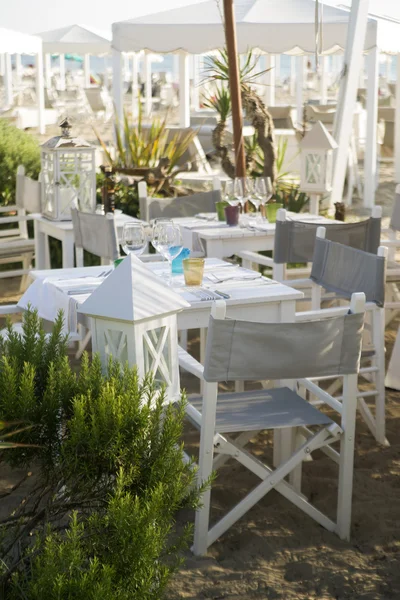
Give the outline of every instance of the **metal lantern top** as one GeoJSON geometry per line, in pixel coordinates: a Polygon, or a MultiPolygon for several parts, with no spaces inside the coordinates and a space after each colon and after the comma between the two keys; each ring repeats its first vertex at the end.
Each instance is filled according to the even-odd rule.
{"type": "Polygon", "coordinates": [[[96,318],[133,323],[140,322],[178,312],[191,305],[174,291],[163,283],[161,279],[145,266],[137,257],[129,255],[122,262],[88,298],[79,309],[80,313],[96,318]]]}
{"type": "Polygon", "coordinates": [[[71,136],[71,129],[72,127],[67,116],[59,125],[61,129],[61,135],[53,137],[47,141],[41,146],[43,150],[59,150],[82,149],[86,148],[89,149],[94,149],[92,145],[85,140],[81,138],[71,136]]]}
{"type": "Polygon", "coordinates": [[[300,146],[301,150],[310,151],[327,151],[336,149],[338,146],[336,142],[332,136],[321,122],[317,121],[313,126],[310,131],[307,132],[302,140],[301,139],[300,146]]]}

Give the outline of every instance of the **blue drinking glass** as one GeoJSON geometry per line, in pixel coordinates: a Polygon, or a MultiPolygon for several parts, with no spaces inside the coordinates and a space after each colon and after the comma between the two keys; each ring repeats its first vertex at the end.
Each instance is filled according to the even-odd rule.
{"type": "Polygon", "coordinates": [[[177,274],[183,274],[183,260],[189,257],[190,255],[190,250],[187,248],[182,248],[182,249],[178,256],[172,260],[172,273],[177,274]]]}

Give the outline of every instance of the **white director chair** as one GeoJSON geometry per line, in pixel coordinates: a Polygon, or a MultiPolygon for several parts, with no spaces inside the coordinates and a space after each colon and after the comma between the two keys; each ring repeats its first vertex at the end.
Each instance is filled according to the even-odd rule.
{"type": "MultiPolygon", "coordinates": [[[[363,292],[366,297],[366,323],[364,333],[359,377],[374,385],[366,391],[357,390],[358,406],[362,417],[378,442],[388,446],[385,434],[385,362],[384,325],[385,279],[387,248],[379,246],[377,254],[372,254],[324,239],[326,227],[318,227],[310,280],[312,287],[312,314],[320,309],[321,318],[333,314],[336,308],[321,308],[323,293],[333,293],[333,298],[342,304],[351,298],[354,293],[363,292]],[[371,410],[371,405],[366,402],[370,399],[374,401],[374,411],[371,410]]],[[[310,314],[306,311],[296,313],[296,321],[307,321],[310,314]]],[[[338,378],[329,389],[330,394],[334,394],[341,388],[341,382],[338,378]]]]}
{"type": "Polygon", "coordinates": [[[322,526],[347,540],[350,536],[357,382],[363,325],[365,297],[361,293],[352,297],[350,312],[347,308],[337,308],[335,317],[323,320],[316,313],[317,322],[267,324],[225,319],[225,301],[217,301],[213,308],[208,330],[204,367],[182,350],[180,354],[180,366],[204,381],[203,397],[188,397],[187,418],[200,430],[199,483],[207,481],[211,474],[228,459],[235,459],[262,480],[257,486],[219,521],[210,528],[211,489],[203,493],[203,506],[196,513],[193,551],[197,555],[205,554],[208,547],[270,491],[274,489],[322,526]],[[334,522],[309,502],[301,492],[301,464],[318,448],[339,463],[337,515],[334,522]],[[343,376],[344,388],[341,402],[320,390],[321,397],[338,415],[337,423],[301,397],[297,388],[297,380],[301,380],[301,389],[305,390],[308,380],[304,377],[315,377],[334,374],[343,376]],[[292,444],[279,453],[279,462],[274,470],[246,450],[245,445],[262,430],[285,431],[292,444]],[[239,393],[218,393],[218,381],[281,380],[280,388],[239,393]],[[330,445],[339,441],[339,450],[334,450],[330,445]]]}
{"type": "MultiPolygon", "coordinates": [[[[260,265],[267,268],[272,269],[272,278],[297,289],[308,288],[310,283],[308,278],[314,253],[315,237],[320,223],[295,220],[290,219],[285,209],[278,210],[275,231],[273,257],[267,257],[252,251],[242,251],[238,255],[242,260],[242,266],[251,269],[260,265]],[[307,267],[295,268],[288,268],[288,264],[307,263],[307,267]],[[300,277],[307,277],[307,279],[297,279],[300,277]]],[[[359,222],[326,224],[326,238],[333,241],[375,254],[380,244],[381,220],[382,211],[381,207],[374,207],[371,218],[359,222]]]]}

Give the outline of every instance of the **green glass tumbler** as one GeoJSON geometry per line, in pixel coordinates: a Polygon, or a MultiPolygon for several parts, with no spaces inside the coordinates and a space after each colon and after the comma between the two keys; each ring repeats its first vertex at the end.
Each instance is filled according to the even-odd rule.
{"type": "Polygon", "coordinates": [[[224,212],[225,207],[229,205],[229,203],[225,201],[220,201],[215,203],[216,208],[218,221],[225,221],[225,210],[224,212]]]}
{"type": "Polygon", "coordinates": [[[282,208],[283,208],[283,204],[273,202],[275,203],[269,203],[265,205],[265,210],[267,219],[269,223],[276,223],[276,221],[277,211],[282,208]]]}

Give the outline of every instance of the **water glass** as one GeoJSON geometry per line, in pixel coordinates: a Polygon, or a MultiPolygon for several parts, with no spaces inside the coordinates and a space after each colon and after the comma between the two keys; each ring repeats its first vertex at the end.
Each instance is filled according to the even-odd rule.
{"type": "Polygon", "coordinates": [[[283,208],[283,204],[274,202],[266,204],[266,214],[267,218],[270,223],[276,223],[276,221],[277,211],[281,208],[283,208]]]}
{"type": "Polygon", "coordinates": [[[187,258],[183,260],[183,265],[185,284],[188,286],[199,286],[202,284],[204,271],[204,265],[205,261],[204,258],[187,258]]]}
{"type": "Polygon", "coordinates": [[[143,223],[137,222],[128,222],[123,225],[122,248],[126,254],[133,254],[139,256],[143,253],[146,247],[147,243],[147,238],[145,230],[143,223]]]}

